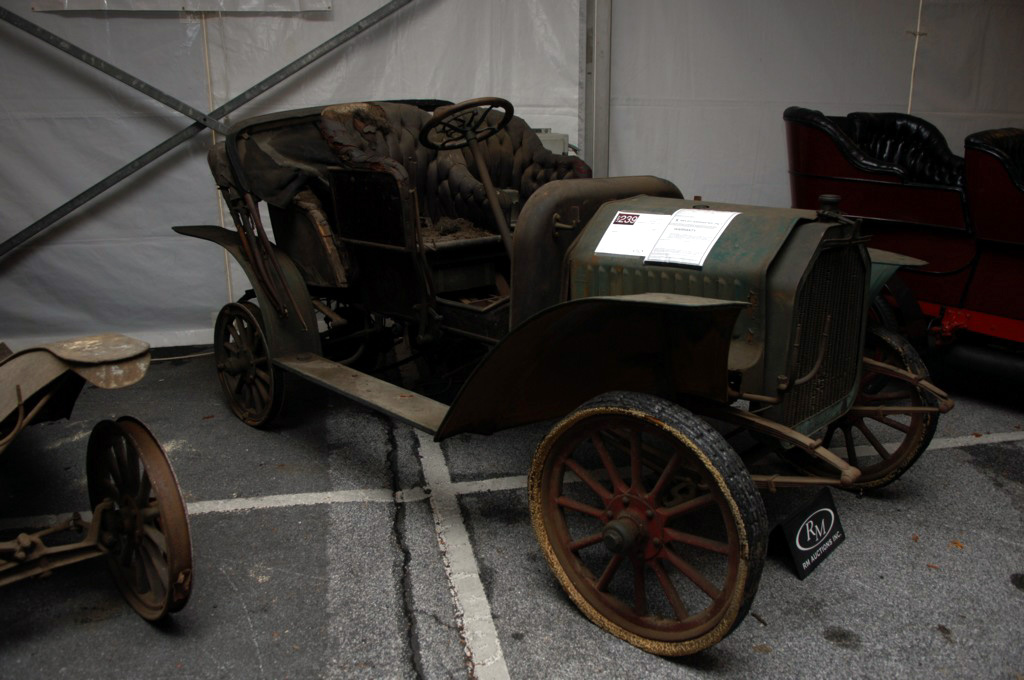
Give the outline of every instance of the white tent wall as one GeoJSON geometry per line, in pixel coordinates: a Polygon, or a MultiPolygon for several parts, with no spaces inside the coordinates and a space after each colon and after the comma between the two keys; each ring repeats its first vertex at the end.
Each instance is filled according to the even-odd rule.
{"type": "MultiPolygon", "coordinates": [[[[172,343],[182,331],[211,324],[209,312],[225,289],[221,256],[177,236],[168,228],[175,223],[206,223],[217,219],[216,195],[204,169],[203,149],[210,141],[208,133],[171,152],[0,261],[0,337],[14,348],[53,338],[115,330],[158,339],[163,332],[172,343]]],[[[0,77],[0,168],[0,238],[4,240],[189,124],[187,119],[5,23],[0,23],[0,58],[5,66],[0,77]]],[[[31,13],[28,2],[4,2],[4,7],[184,100],[204,109],[207,101],[202,44],[192,26],[173,16],[160,19],[31,13]]]]}
{"type": "Polygon", "coordinates": [[[777,206],[790,205],[787,153],[782,113],[789,105],[802,105],[834,116],[856,111],[908,111],[935,123],[945,135],[954,153],[963,154],[963,138],[973,131],[1009,126],[1024,127],[1024,80],[1019,73],[1024,58],[1024,2],[1017,0],[742,0],[612,0],[609,174],[655,173],[676,182],[686,196],[699,195],[708,200],[777,206]],[[912,101],[911,84],[919,8],[921,23],[912,101]]]}
{"type": "MultiPolygon", "coordinates": [[[[121,331],[160,346],[209,343],[215,313],[229,298],[223,253],[216,245],[173,234],[173,224],[220,224],[220,204],[204,158],[212,136],[206,131],[85,206],[0,261],[0,338],[16,349],[52,339],[106,331],[121,331]]],[[[422,97],[457,100],[484,95],[505,96],[529,123],[575,136],[577,120],[578,3],[535,0],[414,0],[411,4],[232,114],[228,123],[255,114],[342,101],[422,97]]],[[[188,125],[191,121],[11,26],[0,21],[0,177],[0,242],[188,125]]],[[[332,11],[303,13],[178,15],[173,13],[113,12],[32,13],[29,0],[2,0],[2,6],[198,109],[214,109],[384,5],[383,0],[335,0],[332,11]]],[[[232,265],[233,293],[237,297],[247,286],[232,265]]]]}
{"type": "MultiPolygon", "coordinates": [[[[656,174],[675,181],[687,196],[755,204],[789,205],[783,109],[796,103],[835,115],[857,110],[906,111],[910,99],[919,8],[921,24],[911,111],[936,123],[958,153],[968,132],[1003,126],[1024,127],[1024,40],[1024,1],[1010,0],[616,0],[612,3],[610,174],[656,174]]],[[[108,330],[125,332],[162,346],[210,342],[213,315],[230,297],[223,254],[217,246],[172,234],[170,225],[220,223],[220,207],[204,158],[212,136],[207,130],[0,261],[0,338],[15,348],[50,339],[108,330]]],[[[228,122],[259,113],[333,102],[381,98],[503,96],[531,123],[577,137],[580,2],[560,0],[415,0],[409,6],[234,113],[228,122]]],[[[10,26],[0,22],[0,177],[0,241],[5,239],[187,125],[191,121],[10,26]]],[[[0,4],[197,108],[210,111],[383,5],[385,0],[336,0],[330,12],[186,15],[136,12],[32,13],[29,0],[0,0],[0,4]]],[[[233,266],[232,289],[236,297],[246,286],[233,266]]]]}
{"type": "Polygon", "coordinates": [[[1024,0],[926,0],[923,7],[921,32],[928,34],[921,37],[911,112],[932,122],[942,130],[954,152],[962,154],[964,137],[976,131],[1005,127],[1024,127],[1024,0]]]}

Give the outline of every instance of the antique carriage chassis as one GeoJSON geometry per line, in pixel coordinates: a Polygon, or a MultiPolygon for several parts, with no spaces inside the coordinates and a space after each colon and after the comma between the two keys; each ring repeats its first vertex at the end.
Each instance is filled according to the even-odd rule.
{"type": "MultiPolygon", "coordinates": [[[[105,557],[119,591],[139,615],[154,622],[182,609],[187,603],[192,589],[192,555],[188,516],[176,479],[165,452],[148,428],[136,419],[127,416],[98,422],[88,440],[86,467],[91,516],[76,514],[45,529],[21,532],[14,539],[0,541],[0,588],[36,576],[48,576],[55,569],[93,558],[105,557]],[[69,531],[83,535],[71,543],[50,538],[69,531]]],[[[58,342],[0,356],[0,455],[31,423],[69,417],[84,383],[109,390],[134,384],[144,376],[151,361],[147,344],[125,336],[110,333],[58,342]]]]}

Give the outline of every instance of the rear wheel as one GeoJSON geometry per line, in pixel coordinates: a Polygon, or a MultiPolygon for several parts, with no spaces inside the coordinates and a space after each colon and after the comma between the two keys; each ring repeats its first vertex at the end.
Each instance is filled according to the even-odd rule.
{"type": "Polygon", "coordinates": [[[219,381],[232,411],[244,422],[255,427],[268,426],[280,412],[284,401],[284,376],[282,370],[274,365],[270,356],[261,313],[257,306],[248,302],[226,304],[217,316],[214,332],[214,351],[219,381]]]}
{"type": "Polygon", "coordinates": [[[532,522],[542,550],[554,574],[573,602],[597,625],[645,651],[662,655],[693,654],[718,642],[738,626],[751,606],[763,566],[768,533],[764,505],[741,460],[716,431],[681,407],[648,395],[615,391],[589,401],[557,424],[539,445],[530,470],[529,493],[532,522]]]}

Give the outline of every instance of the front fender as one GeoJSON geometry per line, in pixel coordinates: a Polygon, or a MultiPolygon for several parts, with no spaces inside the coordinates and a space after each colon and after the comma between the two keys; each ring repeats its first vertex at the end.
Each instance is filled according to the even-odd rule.
{"type": "Polygon", "coordinates": [[[247,276],[259,302],[263,317],[270,357],[288,356],[302,352],[310,352],[318,355],[322,353],[316,318],[309,293],[301,274],[293,260],[283,251],[272,245],[272,251],[279,264],[284,280],[296,308],[283,317],[274,312],[274,308],[243,252],[240,237],[236,232],[212,225],[172,227],[175,232],[216,243],[224,248],[234,257],[247,276]]]}
{"type": "Polygon", "coordinates": [[[486,356],[459,393],[434,437],[439,440],[462,432],[489,433],[506,428],[562,416],[594,396],[615,389],[653,394],[680,402],[689,398],[727,403],[727,363],[732,330],[743,303],[672,294],[647,293],[638,295],[581,298],[548,308],[522,323],[486,356]]]}
{"type": "Polygon", "coordinates": [[[869,293],[868,300],[874,300],[885,285],[901,267],[918,267],[926,265],[926,261],[897,253],[868,247],[868,252],[871,263],[869,293]]]}

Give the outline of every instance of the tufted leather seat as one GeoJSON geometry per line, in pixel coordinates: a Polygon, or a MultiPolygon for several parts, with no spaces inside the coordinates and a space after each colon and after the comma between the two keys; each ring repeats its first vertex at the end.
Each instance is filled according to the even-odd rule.
{"type": "MultiPolygon", "coordinates": [[[[435,151],[418,144],[419,132],[432,114],[407,104],[382,102],[334,105],[323,110],[317,127],[338,158],[346,167],[375,169],[390,172],[399,179],[415,184],[422,212],[433,222],[442,217],[465,218],[483,228],[490,228],[491,217],[480,173],[469,150],[435,151]]],[[[482,143],[491,178],[496,188],[510,190],[521,204],[541,185],[556,179],[590,177],[590,170],[581,160],[554,154],[544,147],[537,136],[521,118],[513,117],[507,128],[482,143]]],[[[512,200],[506,192],[498,194],[506,210],[512,200]]],[[[490,115],[497,119],[498,111],[490,115]]]]}
{"type": "Polygon", "coordinates": [[[918,117],[897,113],[873,113],[855,112],[845,116],[826,116],[819,111],[798,107],[789,107],[783,115],[785,120],[813,126],[828,134],[849,161],[862,170],[894,174],[909,182],[960,187],[964,185],[964,160],[951,151],[942,133],[932,124],[918,117]]]}
{"type": "Polygon", "coordinates": [[[957,186],[962,186],[964,181],[964,160],[952,153],[944,137],[936,127],[927,121],[913,116],[896,113],[851,113],[847,117],[838,119],[837,123],[866,155],[881,164],[890,164],[909,181],[957,186]]]}
{"type": "MultiPolygon", "coordinates": [[[[545,148],[538,137],[522,118],[514,117],[505,129],[481,143],[491,179],[498,190],[504,189],[518,195],[518,200],[521,205],[541,186],[553,180],[591,177],[591,170],[581,159],[553,153],[545,148]]],[[[451,193],[445,195],[454,214],[466,217],[476,223],[490,223],[491,219],[484,189],[479,179],[480,174],[469,148],[453,152],[462,156],[462,161],[453,163],[449,170],[449,185],[440,189],[451,193]]],[[[499,193],[499,200],[508,201],[509,193],[499,193]]],[[[495,112],[490,115],[497,119],[499,113],[495,112]]]]}

